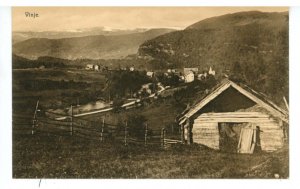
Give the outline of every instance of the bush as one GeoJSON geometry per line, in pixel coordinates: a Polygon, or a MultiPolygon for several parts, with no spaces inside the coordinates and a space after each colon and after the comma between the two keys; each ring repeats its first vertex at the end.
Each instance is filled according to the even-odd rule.
{"type": "Polygon", "coordinates": [[[113,101],[113,112],[117,113],[121,111],[122,109],[122,107],[121,107],[124,103],[123,99],[119,98],[115,98],[113,101]]]}
{"type": "Polygon", "coordinates": [[[129,134],[130,136],[138,138],[143,138],[145,133],[145,123],[147,120],[144,116],[140,115],[129,115],[127,119],[128,121],[127,120],[129,134]]]}

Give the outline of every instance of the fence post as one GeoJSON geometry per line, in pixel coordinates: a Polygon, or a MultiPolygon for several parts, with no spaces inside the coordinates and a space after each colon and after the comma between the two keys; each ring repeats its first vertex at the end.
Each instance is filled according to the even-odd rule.
{"type": "Polygon", "coordinates": [[[33,118],[32,123],[32,127],[31,134],[34,135],[34,131],[36,122],[35,118],[33,118]]]}
{"type": "Polygon", "coordinates": [[[124,145],[127,146],[127,122],[126,120],[125,127],[124,140],[124,145]]]}
{"type": "Polygon", "coordinates": [[[191,139],[190,141],[191,136],[190,133],[191,135],[190,131],[190,127],[188,124],[187,131],[187,144],[191,144],[191,139]]]}
{"type": "Polygon", "coordinates": [[[35,131],[35,129],[37,121],[37,113],[39,102],[39,101],[38,99],[34,113],[33,120],[32,129],[31,134],[34,135],[35,131]]]}
{"type": "Polygon", "coordinates": [[[165,128],[162,128],[161,135],[161,145],[164,149],[165,143],[165,128]]]}
{"type": "Polygon", "coordinates": [[[71,115],[70,120],[71,118],[70,122],[71,120],[70,127],[70,135],[73,136],[73,107],[71,104],[71,115]]]}
{"type": "Polygon", "coordinates": [[[103,136],[104,129],[105,123],[105,118],[103,118],[102,121],[101,135],[101,141],[102,143],[104,139],[103,136]]]}
{"type": "Polygon", "coordinates": [[[147,140],[148,130],[148,126],[146,122],[145,129],[145,140],[144,138],[145,142],[145,146],[147,146],[147,140]]]}

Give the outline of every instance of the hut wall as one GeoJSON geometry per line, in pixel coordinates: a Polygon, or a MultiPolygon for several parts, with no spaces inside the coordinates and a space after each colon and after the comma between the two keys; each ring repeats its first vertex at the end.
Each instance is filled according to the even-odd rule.
{"type": "Polygon", "coordinates": [[[256,122],[255,124],[260,127],[260,141],[261,147],[263,151],[274,151],[280,149],[284,144],[284,134],[283,129],[280,124],[280,122],[273,120],[268,120],[264,121],[256,122]]]}
{"type": "Polygon", "coordinates": [[[278,121],[266,114],[261,112],[226,112],[222,113],[206,113],[202,114],[194,120],[193,129],[193,139],[194,143],[202,144],[214,149],[219,149],[219,136],[218,123],[230,122],[233,123],[249,123],[259,126],[260,130],[259,134],[260,144],[263,151],[274,151],[282,147],[284,143],[284,134],[281,121],[278,121]]]}
{"type": "Polygon", "coordinates": [[[215,149],[219,149],[219,137],[218,123],[216,122],[206,122],[208,123],[202,122],[195,122],[193,125],[193,131],[192,129],[193,135],[193,142],[195,143],[202,144],[210,148],[215,149]]]}

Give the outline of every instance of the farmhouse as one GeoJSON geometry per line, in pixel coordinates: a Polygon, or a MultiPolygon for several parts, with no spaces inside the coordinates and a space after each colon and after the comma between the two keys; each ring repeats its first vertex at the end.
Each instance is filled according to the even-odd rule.
{"type": "Polygon", "coordinates": [[[185,75],[191,72],[191,71],[196,74],[198,74],[199,70],[198,68],[184,68],[183,71],[184,75],[185,75]]]}
{"type": "Polygon", "coordinates": [[[195,78],[194,72],[190,71],[191,72],[187,72],[184,76],[185,83],[189,83],[194,81],[194,76],[195,78]]]}
{"type": "Polygon", "coordinates": [[[239,85],[229,80],[224,80],[221,84],[217,86],[208,94],[197,103],[183,112],[183,116],[179,119],[179,123],[182,129],[182,138],[188,143],[196,143],[204,145],[210,148],[227,152],[238,153],[252,153],[260,150],[265,151],[274,151],[283,147],[288,131],[288,112],[267,99],[266,96],[255,91],[244,85],[239,85]]]}

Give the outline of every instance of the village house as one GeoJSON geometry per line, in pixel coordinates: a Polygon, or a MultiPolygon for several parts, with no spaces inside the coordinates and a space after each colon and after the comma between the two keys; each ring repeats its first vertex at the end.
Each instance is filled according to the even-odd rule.
{"type": "Polygon", "coordinates": [[[146,74],[148,77],[152,78],[154,76],[154,72],[150,71],[149,70],[146,74]]]}
{"type": "Polygon", "coordinates": [[[94,65],[94,69],[95,71],[99,71],[100,70],[100,66],[98,65],[94,65]]]}
{"type": "Polygon", "coordinates": [[[184,77],[185,83],[189,83],[194,81],[195,76],[194,72],[190,71],[188,72],[184,75],[184,77]]]}
{"type": "Polygon", "coordinates": [[[93,70],[94,66],[93,64],[87,64],[85,68],[87,70],[93,70]]]}
{"type": "Polygon", "coordinates": [[[141,94],[144,92],[145,92],[149,95],[152,94],[153,90],[152,92],[151,87],[153,84],[154,83],[146,83],[148,84],[143,84],[141,87],[141,88],[138,93],[141,94]]]}
{"type": "Polygon", "coordinates": [[[129,69],[130,71],[134,71],[135,69],[136,68],[132,65],[129,69]]]}
{"type": "Polygon", "coordinates": [[[179,79],[180,81],[184,81],[185,79],[186,78],[182,75],[179,75],[179,79]]]}
{"type": "Polygon", "coordinates": [[[212,69],[212,67],[210,67],[208,73],[209,74],[215,76],[216,73],[215,70],[212,69]]]}
{"type": "Polygon", "coordinates": [[[199,70],[198,68],[184,68],[183,71],[184,76],[185,75],[191,72],[191,70],[194,74],[198,74],[199,70]]]}
{"type": "Polygon", "coordinates": [[[87,64],[85,68],[87,70],[101,71],[100,70],[100,66],[95,64],[96,65],[92,64],[87,64]]]}
{"type": "Polygon", "coordinates": [[[178,71],[175,69],[168,69],[167,72],[170,73],[176,73],[178,71]]]}
{"type": "Polygon", "coordinates": [[[203,72],[198,74],[197,77],[198,80],[205,80],[209,74],[210,75],[215,76],[216,72],[217,71],[213,70],[211,66],[210,67],[208,71],[203,71],[203,72]]]}
{"type": "Polygon", "coordinates": [[[281,108],[269,100],[263,95],[244,85],[239,85],[231,81],[226,79],[197,103],[189,108],[184,112],[179,120],[179,124],[182,129],[182,137],[188,144],[193,143],[201,144],[213,149],[234,153],[253,153],[260,150],[269,152],[277,150],[283,147],[284,143],[287,138],[288,128],[288,111],[281,108]]]}

